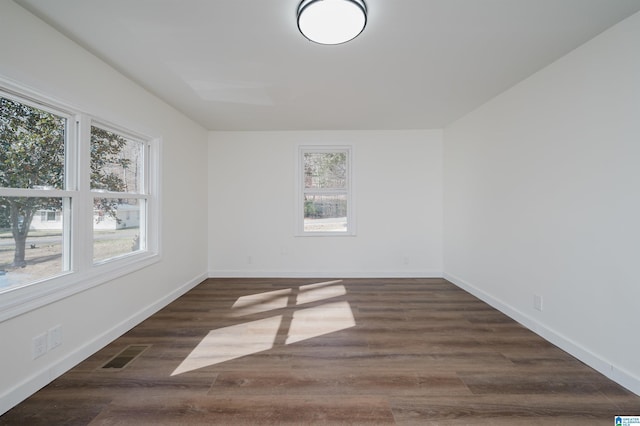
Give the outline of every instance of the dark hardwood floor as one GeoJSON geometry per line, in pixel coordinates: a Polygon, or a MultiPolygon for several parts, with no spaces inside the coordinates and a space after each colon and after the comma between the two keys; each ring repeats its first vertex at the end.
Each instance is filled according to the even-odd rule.
{"type": "Polygon", "coordinates": [[[640,397],[619,386],[484,303],[442,279],[351,279],[347,280],[273,279],[209,279],[1,417],[1,425],[15,425],[320,424],[514,425],[614,425],[614,415],[640,415],[640,397]],[[150,345],[122,370],[101,368],[129,345],[150,345]]]}

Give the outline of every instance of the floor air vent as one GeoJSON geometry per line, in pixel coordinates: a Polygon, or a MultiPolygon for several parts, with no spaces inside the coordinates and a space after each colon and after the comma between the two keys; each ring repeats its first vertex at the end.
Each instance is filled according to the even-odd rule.
{"type": "Polygon", "coordinates": [[[122,369],[129,365],[133,361],[139,356],[148,348],[152,345],[131,345],[127,347],[101,367],[101,369],[122,369]]]}

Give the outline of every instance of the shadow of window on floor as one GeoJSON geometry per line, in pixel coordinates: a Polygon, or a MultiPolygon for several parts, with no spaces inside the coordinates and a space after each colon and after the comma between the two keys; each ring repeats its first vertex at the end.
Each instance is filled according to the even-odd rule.
{"type": "Polygon", "coordinates": [[[281,314],[242,323],[210,331],[174,371],[172,376],[181,374],[271,349],[279,345],[287,345],[354,327],[356,323],[350,304],[345,300],[330,300],[346,295],[346,289],[340,280],[317,283],[244,296],[237,299],[232,307],[231,316],[237,318],[279,310],[285,310],[281,314]],[[310,304],[314,306],[303,307],[310,304]]]}

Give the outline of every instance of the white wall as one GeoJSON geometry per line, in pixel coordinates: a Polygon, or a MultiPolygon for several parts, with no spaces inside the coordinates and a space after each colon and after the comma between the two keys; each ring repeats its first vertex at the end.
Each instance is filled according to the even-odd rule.
{"type": "Polygon", "coordinates": [[[444,165],[445,171],[444,269],[446,277],[477,294],[627,387],[640,394],[640,286],[638,270],[640,263],[640,27],[640,14],[636,14],[524,81],[445,129],[444,165]],[[534,294],[543,296],[543,312],[533,309],[534,294]]]}
{"type": "Polygon", "coordinates": [[[0,75],[99,117],[148,135],[162,138],[162,181],[161,206],[163,255],[160,263],[20,316],[0,323],[0,414],[25,397],[108,342],[166,303],[207,276],[206,208],[206,172],[207,132],[173,109],[112,69],[12,2],[0,0],[0,75]],[[35,361],[31,359],[31,338],[58,324],[62,324],[63,344],[35,361]],[[189,220],[185,220],[185,211],[189,212],[189,220]]]}
{"type": "Polygon", "coordinates": [[[209,142],[209,270],[211,276],[249,276],[272,277],[298,276],[337,277],[408,276],[442,276],[442,131],[292,131],[288,132],[211,132],[209,142]],[[294,237],[294,214],[296,157],[298,144],[347,144],[353,147],[354,198],[356,205],[357,236],[352,237],[294,237]]]}

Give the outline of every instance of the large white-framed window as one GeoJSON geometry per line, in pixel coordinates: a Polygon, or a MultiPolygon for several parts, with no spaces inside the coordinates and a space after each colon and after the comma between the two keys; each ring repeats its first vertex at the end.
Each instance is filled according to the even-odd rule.
{"type": "Polygon", "coordinates": [[[158,193],[159,141],[98,119],[11,83],[0,80],[0,321],[17,315],[143,267],[159,259],[158,193]]]}
{"type": "Polygon", "coordinates": [[[91,126],[90,149],[90,188],[93,205],[93,264],[99,264],[137,252],[145,252],[147,245],[147,213],[150,199],[148,173],[150,168],[149,157],[151,146],[146,140],[108,125],[93,121],[91,126]]]}
{"type": "Polygon", "coordinates": [[[298,146],[297,165],[296,229],[296,236],[355,236],[355,208],[352,193],[353,186],[352,171],[352,164],[353,150],[351,146],[343,145],[302,145],[298,146]]]}

